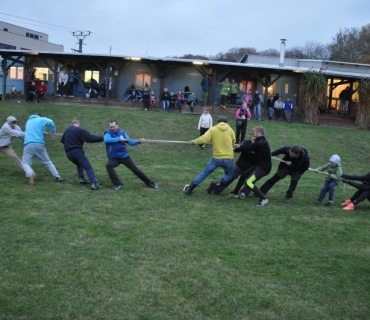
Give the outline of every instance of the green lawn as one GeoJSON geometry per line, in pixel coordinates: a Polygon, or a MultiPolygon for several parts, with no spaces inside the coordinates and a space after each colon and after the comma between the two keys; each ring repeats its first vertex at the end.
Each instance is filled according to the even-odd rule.
{"type": "MultiPolygon", "coordinates": [[[[0,171],[0,316],[0,320],[27,319],[370,319],[370,227],[369,202],[363,202],[353,213],[341,210],[340,203],[354,193],[354,188],[340,184],[336,189],[334,205],[330,208],[313,206],[324,180],[323,175],[307,172],[303,177],[290,205],[283,203],[289,179],[281,181],[268,193],[269,203],[263,208],[256,207],[256,198],[237,200],[224,197],[233,185],[220,196],[208,195],[206,191],[210,181],[220,177],[223,172],[217,171],[197,188],[189,198],[182,191],[183,186],[202,170],[211,155],[211,148],[204,150],[186,144],[148,143],[130,148],[130,154],[137,165],[161,187],[157,190],[149,189],[122,165],[116,169],[124,183],[124,189],[115,193],[105,170],[106,157],[104,143],[86,145],[85,149],[103,189],[95,191],[78,183],[75,167],[66,159],[59,136],[46,136],[48,153],[65,181],[58,184],[36,159],[33,166],[37,173],[36,186],[30,187],[23,173],[1,153],[0,171]]],[[[102,134],[112,118],[133,138],[187,141],[197,137],[198,115],[154,112],[118,108],[1,102],[2,124],[10,114],[16,116],[22,129],[30,113],[39,112],[55,121],[59,135],[75,117],[92,133],[102,134]]],[[[369,131],[264,121],[250,121],[248,127],[248,139],[255,124],[265,125],[271,150],[295,142],[309,149],[312,168],[326,164],[333,153],[341,155],[344,172],[350,174],[363,174],[369,172],[370,136],[369,131]]],[[[22,142],[15,140],[12,147],[22,156],[22,142]]],[[[275,160],[272,175],[279,163],[275,160]]]]}

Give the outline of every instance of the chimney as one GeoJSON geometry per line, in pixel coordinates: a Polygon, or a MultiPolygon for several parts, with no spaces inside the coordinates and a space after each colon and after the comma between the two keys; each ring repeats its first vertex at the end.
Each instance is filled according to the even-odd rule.
{"type": "Polygon", "coordinates": [[[285,41],[288,39],[280,39],[281,41],[280,52],[280,56],[279,67],[284,67],[285,51],[285,41]]]}

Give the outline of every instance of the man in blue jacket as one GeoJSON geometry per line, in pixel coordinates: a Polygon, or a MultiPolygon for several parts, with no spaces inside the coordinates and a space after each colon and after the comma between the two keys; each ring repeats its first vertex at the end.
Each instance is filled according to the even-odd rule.
{"type": "Polygon", "coordinates": [[[98,190],[102,187],[99,185],[92,167],[89,161],[84,152],[83,147],[84,142],[89,143],[95,143],[103,141],[103,137],[91,134],[86,130],[80,127],[80,123],[79,120],[73,120],[71,126],[67,128],[63,134],[61,141],[64,145],[64,149],[67,157],[71,162],[77,166],[77,173],[81,184],[88,184],[88,182],[84,176],[84,170],[85,170],[89,178],[92,190],[98,190]]]}
{"type": "Polygon", "coordinates": [[[130,138],[124,130],[120,129],[116,120],[110,120],[110,127],[105,133],[104,137],[104,141],[106,145],[106,149],[108,160],[106,167],[110,178],[114,186],[114,191],[122,190],[123,186],[121,181],[118,177],[114,169],[116,167],[121,164],[125,165],[129,169],[140,179],[146,184],[146,186],[154,189],[158,189],[158,185],[150,179],[138,168],[136,166],[129,155],[126,147],[126,143],[131,146],[134,146],[140,144],[145,141],[145,139],[135,140],[130,140],[130,138]]]}
{"type": "Polygon", "coordinates": [[[34,184],[36,175],[34,171],[31,166],[34,156],[41,161],[46,167],[58,183],[59,182],[63,181],[53,163],[50,159],[46,150],[44,137],[45,131],[45,127],[49,127],[50,133],[56,133],[56,128],[53,120],[46,117],[42,117],[38,114],[34,114],[29,117],[27,122],[25,126],[24,149],[23,148],[22,166],[26,174],[26,177],[29,178],[29,183],[32,187],[34,184]]]}

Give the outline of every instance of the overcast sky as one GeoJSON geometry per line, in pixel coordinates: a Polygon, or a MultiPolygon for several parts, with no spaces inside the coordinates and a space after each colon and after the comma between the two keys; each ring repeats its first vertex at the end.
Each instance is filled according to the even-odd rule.
{"type": "Polygon", "coordinates": [[[23,1],[2,1],[0,8],[0,20],[49,34],[49,42],[64,45],[64,52],[72,52],[71,48],[78,49],[78,39],[72,35],[72,31],[92,31],[84,40],[83,52],[104,54],[159,57],[174,56],[181,56],[185,54],[200,54],[208,56],[227,51],[233,48],[252,47],[260,51],[272,48],[280,50],[280,38],[287,38],[286,49],[296,46],[304,46],[307,42],[316,41],[322,44],[328,44],[339,31],[346,28],[361,27],[370,23],[370,0],[313,0],[309,1],[297,0],[264,0],[260,1],[236,0],[217,1],[213,0],[142,0],[138,1],[114,0],[64,0],[60,1],[40,0],[33,2],[23,1]]]}

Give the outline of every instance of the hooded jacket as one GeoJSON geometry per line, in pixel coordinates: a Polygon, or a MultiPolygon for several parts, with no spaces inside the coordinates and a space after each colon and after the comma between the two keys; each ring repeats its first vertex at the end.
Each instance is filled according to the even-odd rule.
{"type": "Polygon", "coordinates": [[[105,132],[104,136],[104,140],[106,148],[107,157],[110,159],[118,159],[130,157],[127,149],[126,148],[126,143],[131,146],[134,146],[140,144],[141,142],[137,140],[133,141],[129,141],[123,142],[120,139],[121,134],[125,139],[129,140],[130,138],[127,133],[123,130],[119,129],[115,132],[114,132],[109,129],[108,128],[105,132]]]}
{"type": "Polygon", "coordinates": [[[221,122],[209,129],[205,134],[194,140],[194,144],[204,144],[208,142],[212,142],[213,150],[213,157],[217,159],[234,159],[233,145],[235,144],[236,140],[235,134],[229,124],[224,122],[221,122]]]}
{"type": "Polygon", "coordinates": [[[55,133],[56,131],[56,127],[53,121],[53,120],[50,119],[46,117],[41,117],[38,115],[31,115],[28,119],[28,120],[25,126],[25,130],[24,145],[33,144],[45,144],[44,136],[45,128],[45,126],[49,128],[51,133],[55,133]]]}
{"type": "Polygon", "coordinates": [[[24,133],[19,126],[15,125],[14,130],[7,121],[6,124],[5,122],[0,130],[0,147],[6,147],[10,145],[14,137],[20,138],[22,141],[24,138],[24,133]]]}

